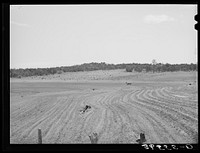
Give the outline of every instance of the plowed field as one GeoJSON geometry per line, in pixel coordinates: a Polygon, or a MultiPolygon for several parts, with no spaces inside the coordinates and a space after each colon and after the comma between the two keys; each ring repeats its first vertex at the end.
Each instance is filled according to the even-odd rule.
{"type": "Polygon", "coordinates": [[[144,133],[146,138],[146,143],[198,143],[198,103],[196,78],[191,75],[191,77],[186,77],[181,81],[181,76],[173,81],[173,77],[169,80],[163,81],[168,75],[167,73],[162,80],[162,75],[154,79],[132,80],[132,85],[127,85],[124,80],[116,81],[111,80],[106,82],[101,81],[97,82],[47,82],[11,82],[10,105],[10,142],[16,144],[32,144],[37,143],[38,137],[38,128],[42,129],[42,141],[49,144],[60,143],[68,144],[71,143],[90,143],[89,135],[95,132],[98,134],[98,144],[109,143],[137,143],[136,141],[139,137],[140,133],[144,133]],[[84,112],[80,111],[87,105],[92,107],[84,112]],[[187,84],[191,82],[191,85],[187,84]]]}

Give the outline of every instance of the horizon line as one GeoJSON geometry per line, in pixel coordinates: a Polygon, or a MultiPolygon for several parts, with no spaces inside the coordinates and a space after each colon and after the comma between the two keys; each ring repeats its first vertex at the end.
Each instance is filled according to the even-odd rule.
{"type": "MultiPolygon", "coordinates": [[[[118,64],[103,62],[92,62],[88,63],[76,64],[71,65],[59,66],[44,67],[32,67],[20,68],[22,67],[16,68],[11,68],[10,66],[10,69],[40,69],[51,68],[66,67],[79,66],[85,64],[98,63],[98,64],[102,63],[114,65],[125,64],[153,64],[151,63],[144,63],[146,62],[142,63],[118,63],[118,64]]],[[[164,62],[166,63],[162,62],[158,62],[155,64],[161,64],[159,63],[164,64],[168,64],[172,65],[179,64],[177,65],[186,64],[196,64],[199,62],[194,63],[190,62],[192,63],[174,63],[164,62]]]]}

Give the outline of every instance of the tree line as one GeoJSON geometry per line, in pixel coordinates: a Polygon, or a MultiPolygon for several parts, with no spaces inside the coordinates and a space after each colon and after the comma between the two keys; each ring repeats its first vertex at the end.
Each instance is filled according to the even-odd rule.
{"type": "Polygon", "coordinates": [[[197,71],[197,64],[192,64],[194,63],[188,64],[173,64],[165,63],[167,64],[157,63],[155,64],[135,64],[129,65],[126,67],[126,71],[129,72],[135,71],[138,72],[143,72],[141,71],[148,72],[166,72],[183,71],[197,71]]]}
{"type": "Polygon", "coordinates": [[[125,69],[127,73],[128,72],[136,71],[137,72],[163,72],[172,71],[170,72],[179,71],[196,71],[199,69],[198,68],[197,64],[192,64],[194,63],[188,64],[170,64],[168,63],[164,64],[160,63],[156,63],[155,60],[150,64],[131,63],[127,64],[108,64],[104,62],[98,63],[93,62],[91,63],[86,63],[79,65],[70,66],[66,66],[47,68],[38,68],[14,69],[10,69],[10,77],[13,78],[18,78],[32,76],[40,76],[54,74],[60,74],[64,72],[72,72],[85,71],[104,70],[123,69],[125,69]]]}

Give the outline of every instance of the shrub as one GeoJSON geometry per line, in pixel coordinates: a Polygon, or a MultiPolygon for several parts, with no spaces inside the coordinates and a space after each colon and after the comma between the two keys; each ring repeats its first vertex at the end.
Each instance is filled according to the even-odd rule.
{"type": "Polygon", "coordinates": [[[133,66],[126,66],[126,71],[128,72],[132,72],[133,70],[133,66]]]}

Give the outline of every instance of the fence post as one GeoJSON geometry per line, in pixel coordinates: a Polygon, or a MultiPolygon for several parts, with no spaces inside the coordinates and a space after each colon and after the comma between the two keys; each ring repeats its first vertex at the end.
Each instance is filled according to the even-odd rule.
{"type": "Polygon", "coordinates": [[[91,134],[93,135],[89,135],[90,140],[92,144],[97,144],[98,138],[98,134],[96,133],[91,134]]]}
{"type": "Polygon", "coordinates": [[[38,144],[42,144],[42,133],[40,127],[38,130],[38,144]]]}
{"type": "Polygon", "coordinates": [[[143,144],[141,143],[146,142],[145,135],[144,133],[140,133],[140,139],[136,140],[136,142],[138,142],[139,144],[143,144]]]}

